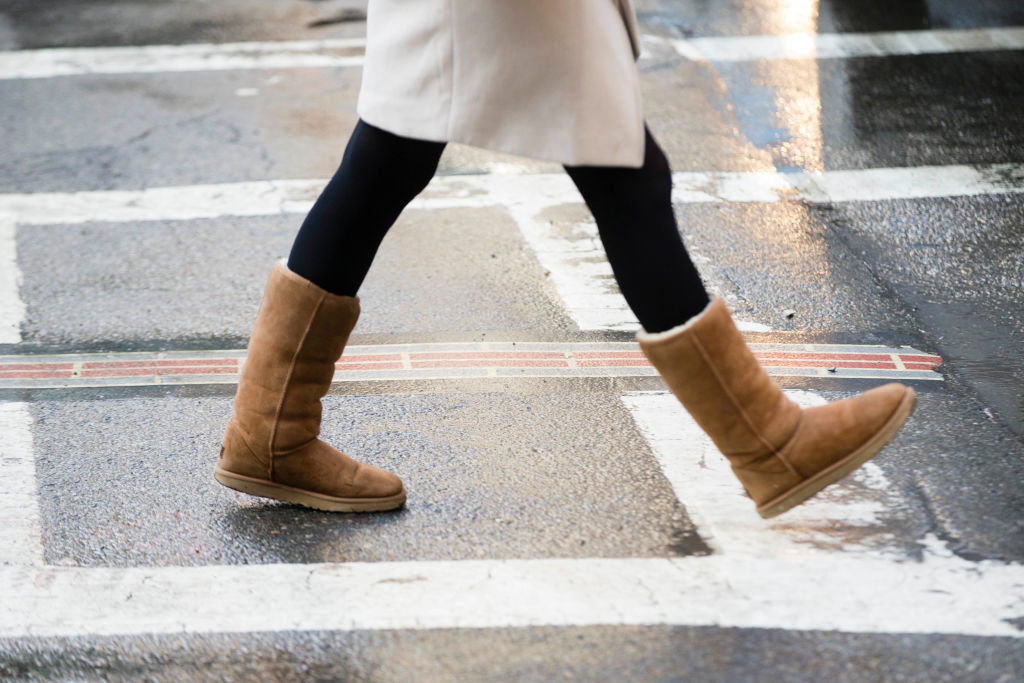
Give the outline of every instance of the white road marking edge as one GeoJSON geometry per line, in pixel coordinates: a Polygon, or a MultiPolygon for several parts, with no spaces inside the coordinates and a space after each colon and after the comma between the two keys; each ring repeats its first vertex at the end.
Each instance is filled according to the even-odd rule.
{"type": "Polygon", "coordinates": [[[669,44],[682,56],[694,61],[723,62],[736,62],[760,60],[817,59],[937,54],[1024,49],[1024,27],[998,27],[994,28],[946,29],[911,31],[831,34],[797,34],[671,39],[654,36],[643,36],[643,42],[648,45],[669,44]]]}
{"type": "MultiPolygon", "coordinates": [[[[98,47],[0,51],[0,80],[28,79],[105,74],[192,72],[261,69],[362,67],[364,55],[334,54],[339,51],[365,49],[365,38],[245,42],[239,43],[98,47]]],[[[1024,27],[997,27],[865,33],[767,35],[673,39],[645,34],[641,39],[646,46],[667,44],[682,56],[695,61],[726,62],[791,59],[816,59],[931,54],[1024,49],[1024,27]]]]}

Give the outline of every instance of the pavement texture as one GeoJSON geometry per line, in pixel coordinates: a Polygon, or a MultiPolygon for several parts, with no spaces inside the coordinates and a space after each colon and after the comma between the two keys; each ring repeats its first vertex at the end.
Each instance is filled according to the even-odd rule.
{"type": "MultiPolygon", "coordinates": [[[[647,369],[581,376],[451,366],[422,377],[340,379],[324,400],[323,438],[356,457],[401,474],[411,495],[406,507],[392,513],[336,515],[245,496],[219,486],[211,476],[234,389],[233,382],[271,265],[286,256],[309,197],[268,212],[225,194],[223,210],[182,219],[181,196],[135,217],[112,210],[87,220],[19,221],[18,202],[47,193],[56,216],[115,192],[267,181],[323,182],[334,172],[356,118],[359,65],[227,68],[0,78],[0,209],[0,270],[0,309],[0,531],[0,678],[14,680],[673,680],[1014,681],[1024,664],[1024,305],[1024,40],[994,48],[820,58],[692,59],[674,41],[807,34],[860,35],[898,30],[934,38],[1024,26],[1023,7],[1000,0],[722,2],[636,0],[645,52],[639,63],[647,122],[677,172],[802,175],[865,170],[888,199],[717,198],[675,203],[680,231],[706,282],[748,326],[748,341],[798,354],[817,344],[910,349],[943,361],[921,381],[916,415],[872,464],[793,516],[762,523],[741,493],[695,476],[716,471],[717,454],[686,429],[684,412],[650,407],[669,396],[647,369]],[[236,364],[223,376],[121,386],[12,384],[10,367],[103,353],[127,363],[129,352],[219,354],[236,364]],[[893,169],[985,168],[1001,165],[984,186],[933,197],[901,185],[893,169]],[[519,566],[549,572],[561,590],[500,578],[519,566]],[[227,625],[202,615],[224,595],[237,596],[227,625]],[[732,608],[752,567],[764,589],[732,608]],[[802,564],[827,570],[801,584],[785,572],[802,564]],[[661,565],[685,569],[668,585],[649,579],[661,565]],[[315,588],[323,571],[352,593],[315,588]],[[478,580],[459,584],[463,566],[482,568],[478,580]],[[806,598],[817,621],[786,607],[806,598]],[[361,594],[356,574],[384,576],[361,594]],[[670,609],[676,586],[688,596],[683,610],[670,609]],[[726,568],[720,577],[703,574],[704,561],[726,568]],[[626,568],[603,585],[609,563],[626,568]],[[436,579],[430,567],[451,567],[451,577],[436,579]],[[310,615],[288,612],[290,594],[310,615]],[[306,572],[304,586],[279,578],[306,572]],[[363,601],[380,594],[380,615],[363,601]]],[[[425,199],[407,209],[387,236],[360,294],[363,313],[350,342],[384,352],[403,344],[593,344],[630,344],[637,326],[620,300],[589,214],[574,192],[557,189],[557,166],[450,144],[425,199]],[[545,178],[535,197],[516,183],[525,176],[545,178]]],[[[249,55],[269,55],[292,40],[355,39],[343,54],[361,56],[366,2],[342,0],[8,1],[0,10],[0,74],[9,55],[52,56],[51,48],[123,48],[250,42],[249,55]]],[[[812,377],[786,372],[778,382],[808,400],[839,400],[882,382],[820,367],[812,377]]]]}
{"type": "Polygon", "coordinates": [[[38,460],[48,559],[57,564],[75,566],[161,566],[546,557],[647,557],[710,552],[691,526],[651,453],[635,450],[642,440],[620,401],[611,395],[582,393],[526,395],[448,393],[393,396],[332,396],[324,401],[331,425],[322,436],[361,460],[400,474],[416,500],[391,514],[326,515],[296,506],[262,501],[223,488],[209,477],[193,477],[197,470],[212,468],[208,454],[219,447],[220,430],[232,412],[230,399],[171,399],[38,403],[37,426],[54,425],[59,436],[73,420],[77,426],[73,443],[51,442],[37,431],[41,450],[56,457],[38,460]],[[106,491],[94,491],[92,472],[102,470],[109,481],[106,491]],[[561,428],[567,413],[581,420],[571,433],[561,428]],[[172,539],[164,533],[170,524],[178,530],[172,539]],[[145,431],[131,428],[142,421],[145,431]]]}

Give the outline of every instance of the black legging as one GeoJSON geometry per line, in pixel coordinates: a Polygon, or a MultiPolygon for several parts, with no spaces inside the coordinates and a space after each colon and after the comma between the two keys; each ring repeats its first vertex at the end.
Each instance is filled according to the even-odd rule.
{"type": "MultiPolygon", "coordinates": [[[[433,176],[445,144],[400,137],[359,121],[350,139],[341,164],[305,220],[295,240],[287,263],[291,270],[335,294],[354,296],[362,283],[383,238],[406,205],[422,191],[433,176]]],[[[565,167],[595,218],[604,248],[619,286],[629,305],[647,332],[661,332],[683,323],[708,305],[708,296],[680,237],[671,205],[671,173],[666,157],[647,130],[644,164],[641,168],[583,166],[565,167]]]]}

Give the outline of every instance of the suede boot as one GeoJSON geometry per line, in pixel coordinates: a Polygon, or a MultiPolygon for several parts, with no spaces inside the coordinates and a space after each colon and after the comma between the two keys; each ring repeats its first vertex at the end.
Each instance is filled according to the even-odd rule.
{"type": "Polygon", "coordinates": [[[377,511],[400,507],[407,497],[399,477],[376,467],[359,463],[318,439],[322,409],[320,400],[328,391],[336,366],[360,312],[358,298],[331,295],[279,263],[273,267],[253,331],[235,399],[235,415],[228,423],[214,477],[220,484],[252,495],[276,499],[327,511],[377,511]]]}
{"type": "Polygon", "coordinates": [[[894,382],[868,391],[861,395],[824,406],[802,409],[789,400],[763,369],[745,343],[722,300],[715,298],[703,312],[683,325],[662,333],[637,335],[641,348],[678,399],[730,462],[734,472],[756,504],[758,513],[765,518],[777,516],[848,474],[871,458],[895,435],[914,409],[916,398],[914,390],[894,382]]]}

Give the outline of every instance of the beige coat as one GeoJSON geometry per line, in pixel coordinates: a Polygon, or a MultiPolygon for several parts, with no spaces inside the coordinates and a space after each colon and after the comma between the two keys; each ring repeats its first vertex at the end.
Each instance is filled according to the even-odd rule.
{"type": "Polygon", "coordinates": [[[641,166],[644,147],[644,126],[635,60],[639,48],[631,0],[369,0],[366,60],[357,113],[368,123],[405,137],[455,142],[571,165],[641,166]]]}

